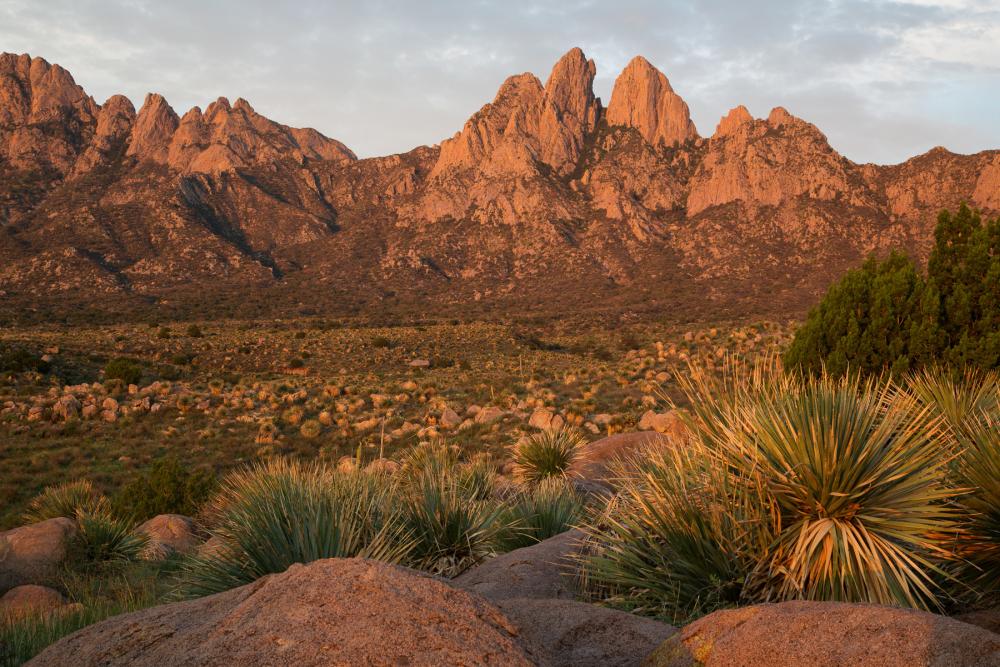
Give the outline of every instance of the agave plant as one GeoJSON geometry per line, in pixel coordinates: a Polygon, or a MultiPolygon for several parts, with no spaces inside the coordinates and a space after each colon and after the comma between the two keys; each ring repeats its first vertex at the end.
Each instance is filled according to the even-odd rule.
{"type": "Polygon", "coordinates": [[[580,496],[566,480],[559,478],[549,478],[518,493],[510,504],[507,521],[509,528],[508,533],[503,540],[503,550],[510,550],[531,545],[559,534],[568,530],[582,518],[584,505],[580,496]]]}
{"type": "Polygon", "coordinates": [[[530,484],[537,483],[548,477],[565,476],[579,456],[580,449],[586,442],[577,430],[566,428],[547,430],[534,434],[514,447],[513,454],[516,476],[530,484]]]}
{"type": "Polygon", "coordinates": [[[34,523],[58,517],[74,518],[78,512],[85,512],[90,513],[100,509],[107,509],[108,502],[106,498],[98,492],[88,480],[79,480],[47,487],[31,501],[23,516],[24,520],[28,523],[34,523]]]}
{"type": "Polygon", "coordinates": [[[267,574],[282,572],[293,564],[334,557],[364,557],[397,563],[407,558],[412,544],[400,526],[391,500],[393,489],[385,477],[332,471],[320,465],[305,465],[278,459],[239,471],[224,479],[220,493],[210,502],[204,518],[219,548],[190,559],[183,565],[178,588],[179,597],[196,597],[222,591],[251,582],[267,574]]]}

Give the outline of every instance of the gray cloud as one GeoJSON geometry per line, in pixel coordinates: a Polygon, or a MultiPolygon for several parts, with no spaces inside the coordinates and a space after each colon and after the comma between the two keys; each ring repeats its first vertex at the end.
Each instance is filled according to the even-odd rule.
{"type": "Polygon", "coordinates": [[[0,0],[0,49],[39,55],[65,66],[98,101],[122,92],[139,104],[147,91],[162,92],[180,113],[195,104],[203,107],[217,96],[245,97],[262,113],[290,125],[315,127],[366,156],[402,151],[419,144],[437,142],[458,130],[467,117],[492,97],[505,76],[531,70],[544,80],[558,56],[576,44],[598,63],[597,92],[607,101],[616,74],[633,55],[641,53],[663,70],[689,104],[701,134],[710,134],[721,115],[740,102],[761,117],[778,104],[821,127],[836,148],[856,161],[896,162],[940,144],[962,153],[1000,146],[1000,3],[996,0],[911,0],[907,2],[848,0],[703,0],[699,2],[635,0],[605,3],[461,1],[427,2],[306,2],[302,3],[122,0],[0,0]]]}

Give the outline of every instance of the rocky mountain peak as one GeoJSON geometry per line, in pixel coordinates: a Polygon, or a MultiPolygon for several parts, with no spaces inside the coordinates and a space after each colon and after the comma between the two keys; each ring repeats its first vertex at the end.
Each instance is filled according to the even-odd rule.
{"type": "Polygon", "coordinates": [[[650,144],[662,143],[669,146],[697,138],[698,134],[694,124],[691,120],[688,106],[681,97],[674,92],[666,76],[641,56],[636,56],[627,65],[616,80],[606,115],[609,124],[635,128],[650,144]]]}
{"type": "Polygon", "coordinates": [[[155,93],[148,93],[136,117],[127,154],[140,160],[166,164],[169,144],[180,123],[179,117],[163,96],[155,93]]]}
{"type": "Polygon", "coordinates": [[[594,60],[588,60],[581,49],[573,48],[556,63],[545,86],[545,97],[538,137],[541,143],[540,160],[561,173],[565,173],[574,169],[585,135],[594,130],[600,113],[600,102],[593,94],[593,80],[596,73],[594,60]]]}
{"type": "Polygon", "coordinates": [[[728,111],[728,114],[721,119],[712,138],[720,138],[735,133],[742,125],[753,122],[753,117],[744,105],[740,105],[728,111]]]}

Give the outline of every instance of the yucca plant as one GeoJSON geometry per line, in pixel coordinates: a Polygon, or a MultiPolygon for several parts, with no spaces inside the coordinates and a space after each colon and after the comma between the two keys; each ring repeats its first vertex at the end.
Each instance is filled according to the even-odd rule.
{"type": "Polygon", "coordinates": [[[532,487],[524,489],[513,498],[509,506],[507,522],[509,529],[503,539],[503,550],[511,550],[531,545],[564,532],[573,527],[583,516],[584,504],[581,497],[565,479],[557,478],[549,478],[532,487]]]}
{"type": "Polygon", "coordinates": [[[336,557],[363,557],[398,563],[408,557],[412,544],[399,524],[392,499],[393,488],[384,477],[351,472],[332,471],[318,464],[306,465],[278,459],[233,473],[223,481],[221,491],[210,503],[204,517],[210,532],[219,542],[219,548],[210,553],[193,557],[183,564],[177,592],[180,597],[196,597],[226,590],[251,582],[267,574],[283,572],[292,564],[336,557]]]}
{"type": "Polygon", "coordinates": [[[767,552],[777,530],[776,517],[772,516],[760,485],[740,471],[729,471],[697,440],[684,448],[651,450],[642,461],[621,461],[616,467],[619,492],[602,506],[592,508],[583,526],[589,547],[581,559],[581,588],[593,597],[637,613],[656,616],[678,625],[715,609],[733,606],[744,600],[746,582],[767,552]]]}
{"type": "Polygon", "coordinates": [[[744,467],[760,477],[780,517],[780,532],[758,575],[764,598],[873,602],[925,608],[935,607],[939,593],[933,580],[944,573],[939,566],[950,557],[948,536],[955,534],[957,513],[949,504],[958,494],[944,483],[947,462],[947,435],[939,417],[908,394],[879,381],[818,378],[778,395],[775,399],[746,405],[734,427],[715,442],[728,465],[744,467]]]}
{"type": "Polygon", "coordinates": [[[586,442],[580,433],[574,429],[562,428],[560,429],[543,431],[532,435],[514,447],[513,454],[516,475],[526,483],[533,484],[550,477],[565,476],[579,456],[580,449],[586,442]]]}
{"type": "Polygon", "coordinates": [[[653,607],[664,599],[663,608],[674,613],[694,610],[714,595],[717,603],[742,602],[795,599],[860,601],[928,608],[936,606],[943,592],[938,583],[947,578],[960,516],[954,502],[961,492],[947,484],[948,435],[941,418],[911,395],[884,381],[790,375],[766,361],[738,378],[731,366],[720,378],[696,372],[681,381],[690,406],[684,416],[693,437],[687,451],[638,467],[639,482],[626,483],[621,496],[591,532],[599,553],[590,569],[591,580],[610,584],[613,596],[653,607]],[[719,582],[708,597],[690,583],[719,582]],[[677,577],[691,563],[693,577],[677,577]]]}
{"type": "Polygon", "coordinates": [[[79,510],[76,515],[78,530],[71,543],[70,548],[71,555],[77,560],[85,563],[104,564],[121,563],[137,560],[148,543],[148,537],[142,534],[133,532],[131,525],[124,520],[114,516],[107,508],[100,507],[94,510],[79,510]]]}
{"type": "Polygon", "coordinates": [[[24,513],[23,518],[26,523],[34,523],[58,517],[75,518],[78,512],[85,512],[90,513],[100,509],[107,509],[108,500],[96,490],[88,480],[77,480],[57,485],[46,487],[42,492],[32,500],[24,513]]]}
{"type": "Polygon", "coordinates": [[[415,567],[446,576],[456,576],[498,550],[499,541],[507,529],[503,502],[493,499],[476,499],[468,486],[464,484],[455,467],[442,467],[428,466],[416,477],[411,479],[402,502],[402,520],[407,534],[415,541],[410,563],[415,567]]]}
{"type": "Polygon", "coordinates": [[[981,413],[965,419],[957,437],[962,450],[957,467],[960,481],[971,490],[960,501],[969,513],[969,540],[962,544],[961,554],[967,561],[966,573],[971,584],[978,591],[992,604],[1000,600],[1000,415],[981,413]]]}

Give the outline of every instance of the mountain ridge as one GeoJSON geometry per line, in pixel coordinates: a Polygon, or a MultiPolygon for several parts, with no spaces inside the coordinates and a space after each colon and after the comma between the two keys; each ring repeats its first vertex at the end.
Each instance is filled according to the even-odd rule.
{"type": "Polygon", "coordinates": [[[835,152],[819,129],[778,106],[763,120],[739,106],[724,116],[710,138],[700,136],[685,104],[664,74],[639,55],[618,76],[607,108],[592,92],[596,64],[574,48],[556,63],[544,84],[531,73],[512,76],[456,134],[437,144],[390,156],[359,159],[347,146],[312,129],[291,128],[261,116],[242,97],[232,104],[225,97],[179,116],[161,95],[150,93],[137,113],[129,100],[117,95],[98,106],[63,68],[35,57],[0,55],[0,309],[12,317],[63,317],[85,311],[113,317],[148,311],[195,316],[215,311],[238,316],[303,313],[419,312],[639,308],[697,317],[800,312],[833,280],[868,254],[902,248],[922,259],[930,245],[936,212],[966,201],[992,214],[1000,210],[1000,151],[958,155],[939,148],[897,165],[856,164],[835,152]]]}

